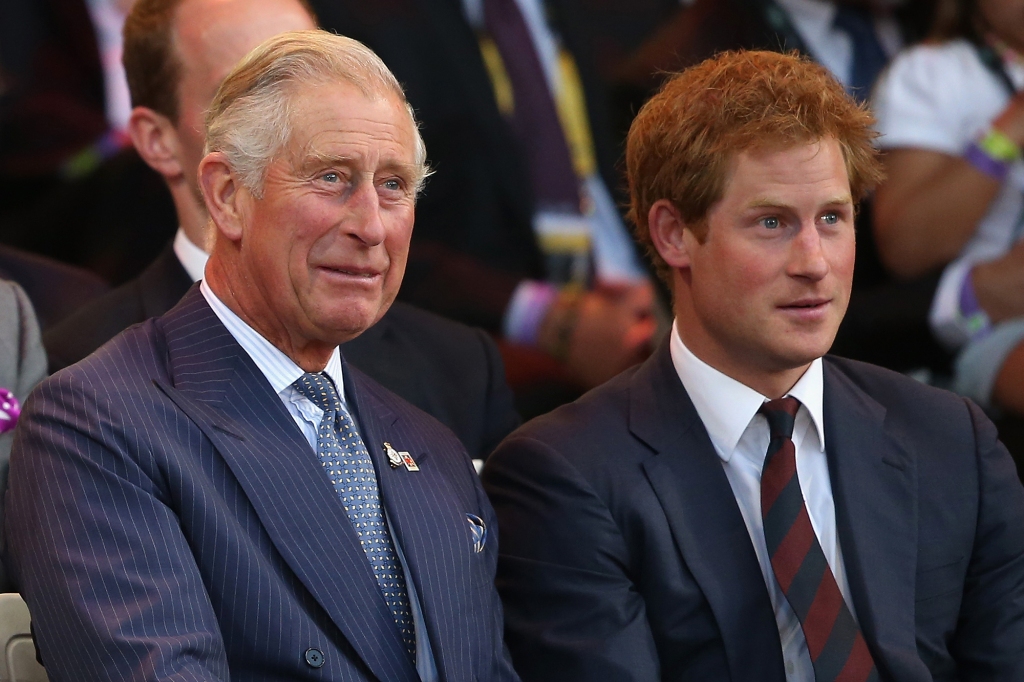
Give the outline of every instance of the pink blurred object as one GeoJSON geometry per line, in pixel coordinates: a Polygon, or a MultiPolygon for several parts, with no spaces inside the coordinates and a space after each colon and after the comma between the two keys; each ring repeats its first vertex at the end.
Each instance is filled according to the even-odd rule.
{"type": "Polygon", "coordinates": [[[0,388],[0,434],[6,433],[14,429],[16,425],[21,412],[21,407],[19,402],[12,392],[4,388],[0,388]]]}

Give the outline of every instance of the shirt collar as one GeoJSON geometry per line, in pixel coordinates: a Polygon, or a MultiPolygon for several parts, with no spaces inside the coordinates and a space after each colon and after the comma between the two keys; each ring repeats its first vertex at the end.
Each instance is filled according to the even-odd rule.
{"type": "MultiPolygon", "coordinates": [[[[200,285],[200,291],[219,319],[251,358],[270,383],[275,393],[280,394],[291,387],[294,382],[304,374],[304,370],[290,358],[251,327],[220,300],[204,280],[200,285]]],[[[343,375],[339,349],[335,347],[324,370],[333,381],[341,401],[345,402],[343,375]]]]}
{"type": "Polygon", "coordinates": [[[179,227],[175,236],[172,248],[179,261],[194,283],[203,279],[206,264],[209,256],[205,251],[190,240],[183,230],[179,227]]]}
{"type": "MultiPolygon", "coordinates": [[[[730,460],[742,436],[760,407],[768,398],[751,388],[722,373],[696,357],[683,343],[674,321],[670,339],[670,354],[676,371],[710,437],[718,455],[725,463],[730,460]]],[[[816,429],[820,448],[824,451],[823,412],[823,377],[822,362],[820,358],[814,360],[788,394],[798,399],[809,415],[816,429]]]]}

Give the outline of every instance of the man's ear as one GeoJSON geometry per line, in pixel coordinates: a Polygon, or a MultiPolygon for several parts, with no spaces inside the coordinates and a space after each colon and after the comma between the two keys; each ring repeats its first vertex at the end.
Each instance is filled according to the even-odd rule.
{"type": "Polygon", "coordinates": [[[179,178],[183,175],[183,168],[179,159],[180,145],[175,127],[167,117],[147,107],[138,106],[133,108],[128,124],[128,131],[133,144],[140,156],[146,163],[169,181],[179,178]]]}
{"type": "Polygon", "coordinates": [[[218,151],[209,153],[200,163],[198,171],[199,185],[210,217],[219,232],[231,241],[236,242],[242,238],[245,210],[249,194],[236,176],[223,153],[218,151]]]}
{"type": "Polygon", "coordinates": [[[648,215],[648,227],[654,247],[668,265],[673,268],[684,268],[690,266],[690,255],[688,245],[694,243],[692,232],[689,239],[684,238],[684,234],[688,229],[678,208],[670,201],[666,199],[660,199],[651,206],[648,215]]]}

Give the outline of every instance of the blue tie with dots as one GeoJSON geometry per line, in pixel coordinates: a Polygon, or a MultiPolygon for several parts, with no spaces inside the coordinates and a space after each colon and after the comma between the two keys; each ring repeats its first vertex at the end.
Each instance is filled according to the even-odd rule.
{"type": "Polygon", "coordinates": [[[416,647],[414,627],[409,604],[404,573],[398,561],[380,503],[375,470],[371,459],[353,421],[341,402],[333,382],[324,372],[304,374],[292,385],[303,395],[324,411],[318,430],[317,452],[323,467],[341,500],[373,570],[384,597],[400,629],[402,638],[410,655],[414,658],[416,647]]]}

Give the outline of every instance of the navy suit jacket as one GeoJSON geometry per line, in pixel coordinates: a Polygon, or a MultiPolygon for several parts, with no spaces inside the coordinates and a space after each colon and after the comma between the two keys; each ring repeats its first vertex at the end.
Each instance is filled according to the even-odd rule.
{"type": "MultiPolygon", "coordinates": [[[[484,484],[498,515],[502,534],[497,583],[506,607],[506,639],[523,680],[707,680],[739,682],[785,682],[779,634],[769,597],[750,538],[719,457],[672,365],[667,343],[652,358],[574,403],[520,427],[494,452],[484,470],[484,484]]],[[[856,614],[883,681],[916,682],[939,680],[1018,681],[1024,679],[1024,491],[992,425],[972,403],[877,367],[827,357],[824,368],[824,428],[838,532],[856,614]]]]}
{"type": "MultiPolygon", "coordinates": [[[[419,679],[344,509],[310,447],[261,372],[216,317],[196,288],[166,315],[130,329],[95,354],[44,382],[29,400],[15,441],[7,507],[8,563],[33,615],[37,641],[51,680],[379,680],[414,682],[419,679]],[[306,661],[309,648],[323,653],[322,668],[306,661]]],[[[467,514],[479,516],[493,529],[493,513],[462,446],[448,429],[349,366],[345,366],[346,396],[377,470],[382,501],[423,606],[425,626],[442,680],[516,680],[502,642],[502,610],[493,583],[496,548],[494,532],[478,553],[467,514]],[[391,469],[382,451],[384,440],[411,454],[421,470],[391,469]]]]}

